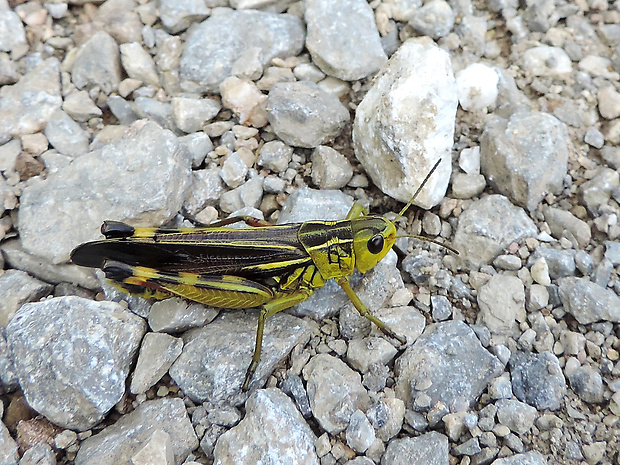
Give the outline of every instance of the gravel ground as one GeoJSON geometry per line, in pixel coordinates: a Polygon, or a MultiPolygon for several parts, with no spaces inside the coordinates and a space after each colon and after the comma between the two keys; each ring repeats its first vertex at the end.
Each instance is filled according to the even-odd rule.
{"type": "MultiPolygon", "coordinates": [[[[620,223],[620,1],[506,0],[489,1],[353,0],[120,0],[40,3],[0,0],[0,300],[1,464],[372,464],[620,464],[620,223]],[[253,350],[257,310],[221,311],[175,297],[155,303],[118,292],[100,273],[68,263],[72,248],[98,238],[103,220],[119,220],[135,226],[189,227],[240,214],[280,223],[343,219],[355,202],[395,222],[399,235],[393,251],[367,273],[351,275],[352,288],[373,313],[408,342],[400,346],[359,315],[337,284],[331,280],[306,301],[268,319],[260,364],[247,394],[240,387],[253,350]],[[396,216],[437,162],[437,167],[405,216],[396,216]],[[410,236],[422,235],[451,249],[410,236]]],[[[336,245],[332,251],[340,259],[347,251],[336,245]]]]}

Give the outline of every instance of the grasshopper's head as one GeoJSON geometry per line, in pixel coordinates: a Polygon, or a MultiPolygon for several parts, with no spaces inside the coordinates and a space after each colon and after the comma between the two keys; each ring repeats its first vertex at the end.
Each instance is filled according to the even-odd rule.
{"type": "Polygon", "coordinates": [[[363,273],[374,267],[388,252],[392,247],[396,239],[396,227],[392,222],[382,217],[370,216],[353,219],[351,225],[354,236],[354,248],[356,268],[363,273]]]}

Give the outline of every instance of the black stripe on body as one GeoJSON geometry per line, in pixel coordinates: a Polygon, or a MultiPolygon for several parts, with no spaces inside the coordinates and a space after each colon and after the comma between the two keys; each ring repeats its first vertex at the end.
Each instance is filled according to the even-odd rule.
{"type": "Polygon", "coordinates": [[[299,223],[265,228],[234,229],[226,228],[208,229],[198,229],[189,233],[170,230],[164,233],[156,232],[151,238],[145,237],[107,240],[88,243],[78,247],[72,252],[72,261],[79,265],[101,268],[105,262],[111,260],[134,266],[142,266],[165,272],[181,271],[198,273],[210,276],[224,274],[241,276],[250,279],[274,276],[308,263],[311,259],[299,240],[297,234],[299,223]]]}

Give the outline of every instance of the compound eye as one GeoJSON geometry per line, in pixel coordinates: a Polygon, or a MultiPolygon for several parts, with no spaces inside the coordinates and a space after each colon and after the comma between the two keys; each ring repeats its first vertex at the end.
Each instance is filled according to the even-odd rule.
{"type": "Polygon", "coordinates": [[[372,254],[376,254],[380,253],[383,249],[384,243],[384,239],[382,235],[378,234],[377,234],[370,239],[367,244],[368,251],[372,253],[372,254]]]}

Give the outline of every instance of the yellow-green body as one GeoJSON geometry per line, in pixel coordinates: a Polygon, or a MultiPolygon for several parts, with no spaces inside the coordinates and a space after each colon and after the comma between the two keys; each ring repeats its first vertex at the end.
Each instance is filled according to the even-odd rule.
{"type": "Polygon", "coordinates": [[[118,222],[107,222],[101,227],[106,239],[81,245],[72,252],[72,262],[81,265],[101,268],[112,282],[123,291],[148,298],[162,299],[176,295],[211,306],[226,308],[242,308],[261,307],[254,355],[242,388],[247,390],[259,362],[265,320],[270,316],[305,300],[329,279],[336,279],[360,313],[372,321],[386,334],[404,343],[405,339],[398,336],[371,313],[351,289],[348,278],[356,269],[363,273],[374,267],[392,247],[396,238],[396,228],[392,222],[382,217],[366,216],[362,207],[355,203],[344,221],[317,221],[280,225],[274,225],[248,217],[238,217],[222,221],[205,228],[183,229],[134,228],[118,222]],[[242,229],[224,227],[237,221],[245,221],[252,228],[242,229]]]}

